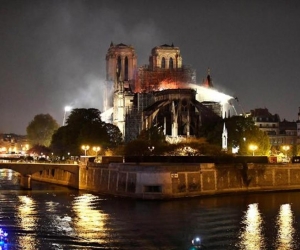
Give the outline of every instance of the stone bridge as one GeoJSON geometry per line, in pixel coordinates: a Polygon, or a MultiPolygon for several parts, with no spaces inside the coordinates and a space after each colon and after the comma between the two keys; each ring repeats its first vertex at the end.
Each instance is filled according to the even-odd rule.
{"type": "Polygon", "coordinates": [[[21,177],[20,182],[20,186],[25,189],[31,189],[31,175],[38,172],[46,170],[57,169],[63,170],[69,172],[73,174],[77,177],[79,177],[80,166],[75,164],[64,164],[42,163],[18,163],[15,162],[11,163],[0,163],[0,169],[10,169],[20,173],[21,177]]]}

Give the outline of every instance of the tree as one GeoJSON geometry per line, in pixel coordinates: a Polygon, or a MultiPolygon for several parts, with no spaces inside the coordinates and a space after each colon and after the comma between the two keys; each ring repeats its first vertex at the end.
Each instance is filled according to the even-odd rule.
{"type": "Polygon", "coordinates": [[[80,155],[82,152],[81,145],[89,145],[91,149],[94,146],[100,146],[102,150],[112,147],[118,146],[122,141],[122,137],[121,133],[117,127],[111,124],[107,124],[101,120],[101,112],[97,109],[92,108],[88,109],[81,108],[79,109],[73,109],[70,114],[66,122],[66,126],[59,128],[57,132],[53,136],[52,140],[51,147],[55,154],[64,155],[69,152],[73,155],[80,155]]]}
{"type": "Polygon", "coordinates": [[[240,154],[248,155],[252,155],[253,153],[249,147],[252,143],[253,144],[257,146],[257,150],[255,150],[255,154],[258,155],[268,155],[270,154],[271,146],[268,135],[263,131],[259,130],[258,126],[254,126],[251,130],[246,130],[244,134],[243,140],[241,140],[240,144],[240,148],[239,150],[240,154]]]}
{"type": "Polygon", "coordinates": [[[162,130],[158,128],[155,125],[147,130],[142,130],[139,136],[138,135],[138,139],[145,140],[145,141],[149,141],[149,144],[153,145],[154,143],[155,145],[158,144],[165,143],[165,137],[162,130]]]}
{"type": "Polygon", "coordinates": [[[59,127],[58,123],[53,119],[51,115],[47,114],[39,114],[34,117],[34,118],[28,125],[26,130],[28,139],[32,145],[42,145],[47,147],[49,146],[51,142],[52,136],[54,133],[59,127]]]}
{"type": "Polygon", "coordinates": [[[249,155],[253,153],[249,149],[249,145],[254,144],[258,146],[256,153],[262,155],[268,155],[270,150],[270,144],[268,135],[259,129],[254,123],[251,117],[235,116],[228,118],[224,119],[210,126],[205,128],[205,134],[203,133],[207,139],[209,143],[217,145],[222,145],[222,135],[224,124],[226,126],[228,134],[228,149],[239,147],[239,154],[249,155]]]}
{"type": "Polygon", "coordinates": [[[146,149],[145,154],[153,154],[160,155],[164,153],[165,151],[169,149],[168,144],[165,139],[165,137],[162,130],[155,126],[154,126],[146,130],[142,130],[140,134],[137,139],[139,140],[137,141],[145,141],[147,145],[146,149]],[[150,150],[149,147],[154,147],[154,150],[150,150]]]}
{"type": "Polygon", "coordinates": [[[137,156],[141,156],[147,154],[149,150],[148,147],[149,143],[146,141],[141,139],[137,139],[132,141],[131,141],[126,144],[125,149],[125,155],[137,156]]]}
{"type": "Polygon", "coordinates": [[[114,148],[122,144],[123,140],[122,138],[122,134],[118,127],[114,125],[109,123],[105,123],[105,125],[104,125],[108,135],[109,145],[110,147],[114,148]]]}

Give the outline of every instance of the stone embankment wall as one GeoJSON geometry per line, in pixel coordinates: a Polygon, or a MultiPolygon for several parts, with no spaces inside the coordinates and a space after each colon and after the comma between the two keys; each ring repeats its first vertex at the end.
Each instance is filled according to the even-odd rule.
{"type": "Polygon", "coordinates": [[[79,189],[79,185],[80,181],[79,182],[79,177],[72,173],[61,169],[51,169],[47,170],[44,170],[36,173],[32,175],[32,180],[35,180],[50,183],[66,186],[73,188],[79,189]]]}
{"type": "Polygon", "coordinates": [[[177,198],[229,193],[260,191],[265,191],[288,190],[300,189],[300,164],[253,164],[249,163],[227,164],[212,164],[204,163],[200,164],[192,163],[187,164],[169,163],[144,163],[138,164],[132,163],[122,163],[100,164],[91,163],[80,168],[80,174],[78,178],[63,170],[47,171],[33,175],[33,179],[64,185],[86,190],[113,195],[145,199],[160,199],[177,198]]]}

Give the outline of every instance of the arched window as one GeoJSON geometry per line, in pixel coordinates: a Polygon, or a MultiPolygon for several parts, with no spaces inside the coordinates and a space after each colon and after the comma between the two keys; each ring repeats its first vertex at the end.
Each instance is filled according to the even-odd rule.
{"type": "Polygon", "coordinates": [[[128,58],[126,55],[125,60],[125,79],[123,79],[127,81],[128,79],[128,58]]]}
{"type": "Polygon", "coordinates": [[[173,58],[170,58],[169,61],[169,68],[172,69],[173,69],[173,58]]]}
{"type": "Polygon", "coordinates": [[[121,72],[121,58],[122,57],[118,56],[117,61],[117,76],[119,79],[121,72]]]}
{"type": "Polygon", "coordinates": [[[161,68],[165,68],[165,58],[163,56],[161,63],[161,68]]]}

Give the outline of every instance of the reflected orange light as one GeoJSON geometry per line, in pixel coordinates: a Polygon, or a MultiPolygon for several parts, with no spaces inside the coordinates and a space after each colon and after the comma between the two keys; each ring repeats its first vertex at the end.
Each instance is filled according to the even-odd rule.
{"type": "MultiPolygon", "coordinates": [[[[18,196],[20,203],[18,206],[18,209],[19,227],[23,229],[25,231],[30,231],[34,232],[37,231],[37,226],[35,206],[36,205],[32,198],[27,196],[18,196]]],[[[37,248],[36,238],[34,234],[34,233],[28,236],[24,235],[19,236],[17,240],[19,245],[24,247],[29,250],[36,250],[37,248]]]]}
{"type": "Polygon", "coordinates": [[[243,219],[242,224],[244,224],[242,231],[239,238],[240,238],[239,246],[241,250],[242,249],[249,250],[264,249],[265,243],[265,241],[262,232],[262,218],[258,208],[258,204],[250,204],[247,210],[243,219]]]}
{"type": "Polygon", "coordinates": [[[78,236],[86,239],[86,240],[100,243],[104,243],[102,239],[107,237],[99,237],[100,234],[106,233],[104,226],[108,216],[101,211],[97,208],[95,206],[99,200],[99,197],[95,196],[91,194],[85,194],[78,197],[74,200],[73,206],[73,210],[75,211],[77,218],[73,219],[75,230],[78,236]]]}
{"type": "Polygon", "coordinates": [[[280,208],[279,214],[277,218],[277,223],[278,231],[276,243],[276,249],[281,250],[297,249],[295,245],[294,247],[294,239],[293,241],[295,230],[293,226],[293,213],[292,213],[290,204],[282,204],[280,208]]]}

